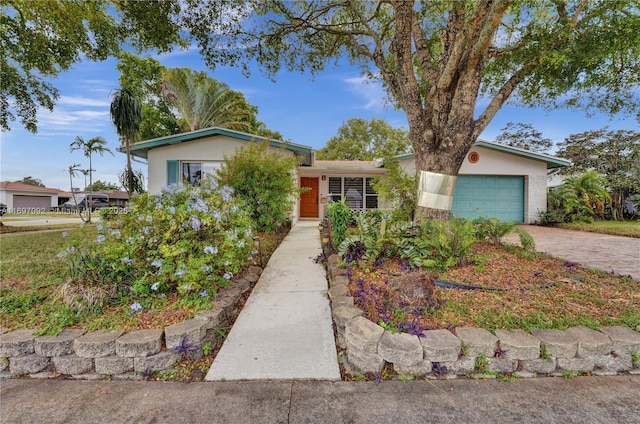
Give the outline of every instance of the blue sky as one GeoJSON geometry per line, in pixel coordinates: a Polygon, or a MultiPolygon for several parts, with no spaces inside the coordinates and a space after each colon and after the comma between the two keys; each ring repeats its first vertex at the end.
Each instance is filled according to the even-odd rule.
{"type": "MultiPolygon", "coordinates": [[[[212,72],[206,67],[197,50],[175,52],[157,57],[165,67],[189,67],[196,70],[205,70],[212,77],[243,93],[249,102],[259,108],[259,119],[291,141],[319,149],[336,133],[341,124],[351,118],[382,118],[395,127],[408,127],[404,113],[393,109],[386,101],[386,96],[380,84],[365,82],[360,76],[359,70],[346,64],[338,68],[330,67],[313,79],[307,74],[281,72],[273,83],[255,67],[250,78],[245,78],[239,69],[221,67],[212,72]]],[[[78,136],[88,139],[98,136],[105,138],[115,155],[95,156],[93,160],[94,180],[117,182],[117,176],[125,167],[125,155],[115,151],[119,141],[109,117],[109,107],[112,91],[119,86],[115,58],[102,62],[80,62],[73,69],[60,75],[53,83],[61,93],[53,113],[41,109],[38,114],[39,133],[32,134],[24,130],[19,122],[11,122],[12,131],[1,133],[0,148],[0,181],[11,181],[30,176],[42,180],[46,186],[69,190],[68,166],[76,162],[88,169],[88,160],[79,151],[70,153],[69,144],[78,136]]],[[[545,136],[558,143],[571,134],[598,129],[608,125],[613,129],[638,129],[638,123],[634,117],[610,120],[607,116],[598,115],[588,118],[583,111],[556,110],[548,113],[542,110],[506,106],[497,115],[481,137],[493,141],[509,121],[531,124],[545,136]]],[[[73,186],[84,187],[84,181],[76,179],[73,186]]],[[[141,169],[146,173],[146,165],[135,164],[141,169]]]]}

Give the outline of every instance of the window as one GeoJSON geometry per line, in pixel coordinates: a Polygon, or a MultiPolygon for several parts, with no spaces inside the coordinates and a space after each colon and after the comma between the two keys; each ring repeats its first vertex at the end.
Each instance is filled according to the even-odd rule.
{"type": "Polygon", "coordinates": [[[345,198],[345,203],[352,209],[356,210],[377,209],[378,205],[378,196],[371,185],[371,178],[355,177],[329,177],[329,194],[332,201],[339,201],[345,198]]]}
{"type": "Polygon", "coordinates": [[[199,185],[201,181],[202,177],[202,163],[196,162],[182,162],[182,180],[189,183],[193,185],[199,185]]]}
{"type": "Polygon", "coordinates": [[[208,161],[206,162],[181,162],[182,176],[182,181],[187,182],[193,185],[199,185],[202,179],[214,174],[221,165],[222,161],[208,161]]]}

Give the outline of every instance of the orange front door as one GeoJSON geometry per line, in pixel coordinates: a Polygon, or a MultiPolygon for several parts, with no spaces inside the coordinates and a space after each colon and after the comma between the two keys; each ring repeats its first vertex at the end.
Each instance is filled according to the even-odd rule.
{"type": "Polygon", "coordinates": [[[300,218],[318,218],[319,205],[318,204],[318,194],[319,180],[317,177],[313,178],[309,177],[301,177],[300,182],[300,186],[303,188],[309,188],[309,190],[301,194],[300,203],[300,218]]]}

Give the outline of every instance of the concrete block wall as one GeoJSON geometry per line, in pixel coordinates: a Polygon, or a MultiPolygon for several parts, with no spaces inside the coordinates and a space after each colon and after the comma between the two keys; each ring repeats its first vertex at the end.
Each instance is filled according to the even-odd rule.
{"type": "Polygon", "coordinates": [[[149,372],[169,370],[175,363],[187,358],[200,359],[203,354],[203,347],[208,341],[216,345],[217,329],[228,326],[237,312],[238,302],[256,283],[262,270],[258,267],[250,267],[249,274],[235,280],[233,288],[221,290],[211,309],[197,312],[194,318],[162,329],[137,330],[126,333],[120,330],[87,332],[82,329],[66,329],[56,336],[34,336],[36,330],[24,329],[12,331],[0,328],[0,378],[26,375],[36,378],[51,378],[61,376],[82,379],[138,379],[149,372]]]}
{"type": "Polygon", "coordinates": [[[618,326],[602,327],[598,331],[582,326],[573,327],[566,330],[536,329],[529,333],[522,330],[496,330],[495,334],[485,329],[462,327],[453,330],[432,330],[424,332],[425,337],[414,336],[404,333],[393,333],[366,319],[363,311],[356,307],[347,287],[348,281],[334,254],[328,261],[327,272],[330,287],[329,292],[338,345],[346,350],[348,364],[361,373],[379,373],[386,363],[391,363],[398,373],[418,376],[454,378],[458,376],[483,377],[499,374],[506,374],[528,377],[544,375],[557,376],[578,373],[591,373],[595,375],[612,375],[620,373],[640,374],[640,325],[634,330],[618,326]]]}

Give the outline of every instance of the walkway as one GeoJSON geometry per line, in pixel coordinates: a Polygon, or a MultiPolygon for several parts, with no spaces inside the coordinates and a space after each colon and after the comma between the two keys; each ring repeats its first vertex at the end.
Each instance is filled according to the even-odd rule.
{"type": "Polygon", "coordinates": [[[323,267],[313,261],[321,251],[317,221],[301,221],[294,226],[274,253],[233,326],[205,379],[209,381],[289,379],[341,380],[332,325],[330,306],[326,293],[328,287],[323,267]]]}
{"type": "MultiPolygon", "coordinates": [[[[520,226],[533,237],[536,244],[536,249],[569,261],[576,262],[583,266],[624,275],[630,275],[636,279],[640,279],[640,239],[636,238],[593,233],[542,226],[524,225],[520,226]]],[[[514,234],[510,234],[504,241],[516,242],[519,238],[514,234]]]]}

